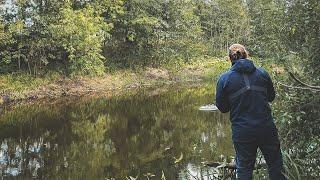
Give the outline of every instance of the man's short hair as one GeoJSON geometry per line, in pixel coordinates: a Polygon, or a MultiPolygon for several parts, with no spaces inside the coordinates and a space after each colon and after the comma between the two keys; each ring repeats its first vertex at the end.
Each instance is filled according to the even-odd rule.
{"type": "Polygon", "coordinates": [[[234,44],[229,47],[229,56],[230,60],[231,60],[244,59],[248,58],[248,52],[243,45],[239,44],[234,44]]]}

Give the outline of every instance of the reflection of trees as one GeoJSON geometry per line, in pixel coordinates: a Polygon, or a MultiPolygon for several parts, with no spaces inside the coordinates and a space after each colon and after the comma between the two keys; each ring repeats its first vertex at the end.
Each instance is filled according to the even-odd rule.
{"type": "Polygon", "coordinates": [[[0,169],[2,173],[2,176],[14,176],[39,177],[45,171],[45,167],[49,166],[55,157],[58,146],[63,140],[68,139],[68,132],[66,124],[62,125],[61,121],[64,121],[64,114],[60,112],[54,107],[43,106],[41,103],[33,106],[19,106],[12,110],[0,116],[0,139],[1,143],[0,158],[0,169]],[[62,133],[64,138],[61,138],[62,133]]]}
{"type": "MultiPolygon", "coordinates": [[[[177,156],[182,152],[185,154],[184,162],[191,160],[192,156],[196,156],[211,159],[227,152],[231,155],[230,148],[231,150],[229,121],[226,116],[222,116],[218,113],[205,113],[197,111],[197,107],[207,102],[208,97],[203,97],[201,94],[209,89],[202,88],[195,90],[190,90],[179,92],[174,92],[160,97],[152,97],[138,96],[114,103],[110,102],[110,115],[113,119],[111,127],[108,133],[114,142],[116,150],[116,159],[123,160],[121,164],[123,169],[130,169],[129,164],[134,164],[140,166],[143,171],[152,171],[156,170],[159,175],[163,168],[165,173],[173,178],[177,177],[177,169],[168,167],[168,162],[160,160],[165,159],[171,161],[171,167],[173,162],[172,157],[177,156]],[[172,151],[169,158],[163,151],[168,146],[172,147],[172,151]],[[217,130],[218,130],[226,136],[218,136],[217,130]],[[204,134],[206,137],[206,141],[201,140],[204,134]],[[225,143],[228,138],[229,143],[225,143]],[[219,126],[216,125],[219,121],[219,126]],[[220,147],[222,149],[217,151],[220,147]]],[[[183,165],[178,167],[184,169],[183,165]]]]}
{"type": "Polygon", "coordinates": [[[218,169],[207,167],[200,166],[189,163],[188,164],[184,170],[179,174],[179,179],[199,179],[204,180],[202,179],[211,180],[232,179],[234,179],[236,178],[234,170],[229,172],[227,169],[221,169],[223,168],[218,169]]]}
{"type": "MultiPolygon", "coordinates": [[[[43,157],[39,154],[43,149],[43,143],[41,138],[38,142],[29,143],[31,142],[19,143],[17,143],[10,139],[5,139],[7,140],[2,141],[0,151],[0,159],[1,175],[4,176],[15,176],[21,173],[26,169],[30,170],[32,176],[36,176],[37,174],[38,169],[43,166],[43,157]]],[[[24,173],[28,173],[27,171],[24,173]]]]}
{"type": "MultiPolygon", "coordinates": [[[[221,154],[231,154],[231,147],[229,121],[218,113],[209,113],[197,111],[199,106],[209,102],[210,96],[208,87],[176,91],[159,96],[148,96],[143,93],[132,96],[127,96],[110,99],[102,99],[81,100],[54,107],[34,107],[29,113],[25,111],[26,116],[17,116],[19,111],[11,114],[10,118],[22,119],[20,123],[31,129],[30,131],[23,130],[22,136],[29,137],[29,141],[37,141],[44,150],[36,153],[38,157],[37,161],[40,166],[36,172],[44,178],[55,177],[63,179],[68,178],[76,179],[113,177],[122,178],[152,172],[161,178],[162,170],[168,179],[176,179],[183,170],[187,168],[187,163],[192,162],[199,165],[201,158],[210,159],[217,157],[221,154]],[[183,160],[178,164],[174,165],[173,157],[178,157],[181,153],[185,154],[183,160]],[[164,150],[169,146],[171,150],[164,150]],[[38,138],[42,138],[41,143],[38,138]],[[42,109],[51,109],[45,111],[42,109]]],[[[5,133],[0,134],[5,137],[11,137],[12,130],[18,132],[20,125],[9,127],[5,126],[5,133]]],[[[13,144],[20,141],[24,143],[28,140],[14,136],[15,140],[7,144],[13,144]]],[[[23,166],[20,171],[32,173],[27,166],[23,166]]]]}
{"type": "Polygon", "coordinates": [[[68,168],[64,173],[66,177],[71,177],[77,179],[89,179],[93,177],[100,179],[103,179],[105,175],[105,170],[104,168],[116,163],[111,161],[110,156],[114,151],[113,142],[109,139],[105,139],[105,134],[108,129],[107,124],[107,120],[106,116],[99,116],[95,122],[88,121],[87,119],[80,119],[84,117],[80,114],[73,114],[72,131],[74,136],[73,140],[74,139],[65,155],[67,158],[68,164],[68,168]]]}

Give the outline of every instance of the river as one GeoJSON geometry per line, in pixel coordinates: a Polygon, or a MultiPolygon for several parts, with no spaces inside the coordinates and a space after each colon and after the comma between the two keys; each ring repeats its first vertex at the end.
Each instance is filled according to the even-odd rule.
{"type": "Polygon", "coordinates": [[[204,167],[202,161],[222,161],[223,157],[230,158],[234,155],[231,139],[230,123],[227,115],[219,112],[206,112],[197,110],[202,105],[214,103],[214,87],[208,84],[194,86],[176,86],[135,90],[129,89],[112,96],[98,95],[86,97],[74,97],[57,100],[51,102],[45,101],[19,105],[9,110],[3,110],[0,116],[0,168],[2,177],[17,177],[25,179],[37,178],[46,179],[122,179],[138,177],[142,179],[160,179],[164,177],[168,180],[175,179],[193,179],[197,177],[207,177],[204,179],[212,179],[216,174],[214,170],[204,167]]]}

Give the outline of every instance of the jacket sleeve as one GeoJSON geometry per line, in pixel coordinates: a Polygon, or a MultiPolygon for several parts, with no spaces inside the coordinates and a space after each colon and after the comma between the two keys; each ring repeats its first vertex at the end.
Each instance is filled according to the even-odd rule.
{"type": "Polygon", "coordinates": [[[216,105],[221,112],[224,113],[229,112],[230,110],[230,108],[228,96],[225,90],[225,82],[226,80],[224,76],[221,76],[218,81],[216,89],[216,105]]]}
{"type": "Polygon", "coordinates": [[[270,76],[267,71],[261,68],[263,75],[265,78],[267,82],[266,84],[267,86],[267,98],[269,102],[272,102],[275,98],[275,91],[273,83],[270,76]]]}

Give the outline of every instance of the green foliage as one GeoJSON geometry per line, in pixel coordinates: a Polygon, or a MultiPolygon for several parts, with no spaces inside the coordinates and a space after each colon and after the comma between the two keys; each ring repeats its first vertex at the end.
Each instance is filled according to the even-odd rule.
{"type": "Polygon", "coordinates": [[[121,0],[111,3],[108,1],[102,1],[99,3],[90,2],[89,4],[76,2],[72,3],[68,2],[52,1],[44,3],[41,1],[29,2],[31,1],[15,1],[6,9],[6,13],[1,14],[1,27],[0,25],[1,37],[0,46],[1,50],[0,59],[1,57],[0,72],[13,72],[19,70],[26,70],[31,74],[36,76],[49,69],[59,70],[61,67],[66,69],[70,74],[95,75],[101,75],[104,71],[104,58],[101,53],[104,42],[109,37],[108,33],[112,27],[112,24],[108,23],[102,15],[104,13],[108,13],[113,17],[120,12],[121,0]],[[102,9],[108,10],[108,12],[102,11],[102,9]]]}
{"type": "MultiPolygon", "coordinates": [[[[0,1],[0,73],[14,73],[18,71],[26,71],[34,76],[40,76],[51,70],[67,73],[73,75],[102,75],[106,69],[116,65],[122,67],[171,65],[177,68],[181,65],[187,63],[193,64],[197,58],[225,54],[228,46],[233,43],[241,43],[247,46],[248,50],[259,59],[272,60],[273,66],[269,68],[276,71],[280,67],[295,74],[303,83],[319,87],[320,81],[320,42],[320,6],[318,0],[248,0],[244,1],[234,0],[178,0],[174,1],[162,0],[107,0],[95,1],[91,0],[69,1],[50,0],[42,1],[12,1],[11,6],[2,6],[6,1],[0,1]]],[[[293,159],[307,159],[302,162],[303,166],[310,167],[302,176],[319,177],[318,154],[320,134],[319,127],[319,106],[320,102],[319,91],[285,87],[276,83],[278,94],[278,100],[275,104],[275,115],[285,147],[293,151],[293,159]]],[[[304,85],[291,78],[285,72],[273,73],[273,79],[294,87],[304,85]]],[[[268,62],[263,64],[270,66],[268,62]]]]}
{"type": "Polygon", "coordinates": [[[282,26],[286,23],[285,14],[285,1],[277,1],[273,0],[271,1],[258,0],[254,1],[248,1],[248,13],[251,20],[249,28],[251,29],[250,38],[248,44],[254,55],[262,57],[275,57],[280,54],[284,53],[284,49],[286,45],[283,39],[286,35],[284,26],[282,26]]]}
{"type": "Polygon", "coordinates": [[[10,63],[10,58],[8,58],[8,53],[9,53],[7,48],[6,47],[11,45],[13,42],[12,34],[10,32],[6,31],[5,26],[2,19],[0,19],[0,47],[2,51],[0,52],[0,56],[2,60],[0,63],[0,65],[1,65],[5,64],[10,63]]]}
{"type": "Polygon", "coordinates": [[[113,63],[121,64],[121,66],[144,65],[152,64],[153,65],[158,65],[167,63],[173,60],[179,61],[183,60],[190,61],[192,57],[196,57],[203,54],[205,47],[201,37],[202,33],[199,18],[195,13],[195,4],[192,0],[169,1],[162,0],[158,1],[147,1],[127,0],[125,3],[125,9],[123,14],[119,18],[114,21],[114,29],[112,30],[110,43],[106,44],[106,56],[113,60],[113,63]]]}
{"type": "Polygon", "coordinates": [[[33,75],[29,75],[24,73],[11,75],[11,74],[0,75],[0,94],[5,94],[10,95],[14,96],[10,98],[15,98],[19,99],[21,98],[25,98],[26,92],[35,90],[41,86],[43,86],[55,80],[60,75],[54,72],[50,72],[48,73],[47,73],[45,78],[41,77],[34,77],[33,75]]]}
{"type": "Polygon", "coordinates": [[[105,23],[102,17],[96,16],[93,7],[87,7],[83,9],[79,10],[73,10],[69,7],[61,9],[61,19],[55,24],[51,26],[52,33],[54,37],[55,41],[59,42],[59,46],[60,44],[68,54],[67,58],[70,63],[69,69],[72,74],[93,75],[102,75],[104,72],[104,66],[103,62],[105,58],[101,55],[102,49],[102,45],[105,39],[108,35],[107,31],[108,32],[111,26],[105,23]]]}
{"type": "Polygon", "coordinates": [[[40,1],[16,1],[12,3],[12,7],[2,7],[5,11],[1,15],[0,35],[1,61],[1,72],[13,72],[17,70],[26,70],[31,74],[37,75],[47,69],[67,69],[70,74],[99,75],[104,72],[104,65],[111,66],[117,64],[121,66],[152,65],[159,65],[174,62],[189,62],[200,56],[209,55],[218,55],[226,50],[229,45],[236,42],[246,44],[254,56],[284,58],[290,50],[298,54],[305,59],[312,59],[312,63],[307,63],[312,67],[320,65],[315,60],[319,46],[318,40],[319,18],[316,12],[320,10],[316,0],[295,1],[275,0],[268,2],[262,0],[252,1],[223,0],[209,1],[202,0],[154,1],[145,0],[83,1],[63,2],[55,0],[44,3],[40,1]]]}
{"type": "Polygon", "coordinates": [[[303,178],[301,176],[302,173],[301,172],[303,168],[298,165],[295,160],[292,159],[288,153],[284,153],[284,163],[285,171],[284,173],[286,178],[292,180],[302,180],[303,178]]]}
{"type": "Polygon", "coordinates": [[[234,43],[238,43],[247,44],[251,36],[251,28],[249,24],[250,20],[247,7],[245,3],[237,0],[227,0],[207,1],[197,0],[197,7],[196,11],[198,16],[200,17],[201,27],[205,33],[205,38],[210,46],[210,50],[216,53],[222,51],[224,54],[230,45],[234,43]]]}

